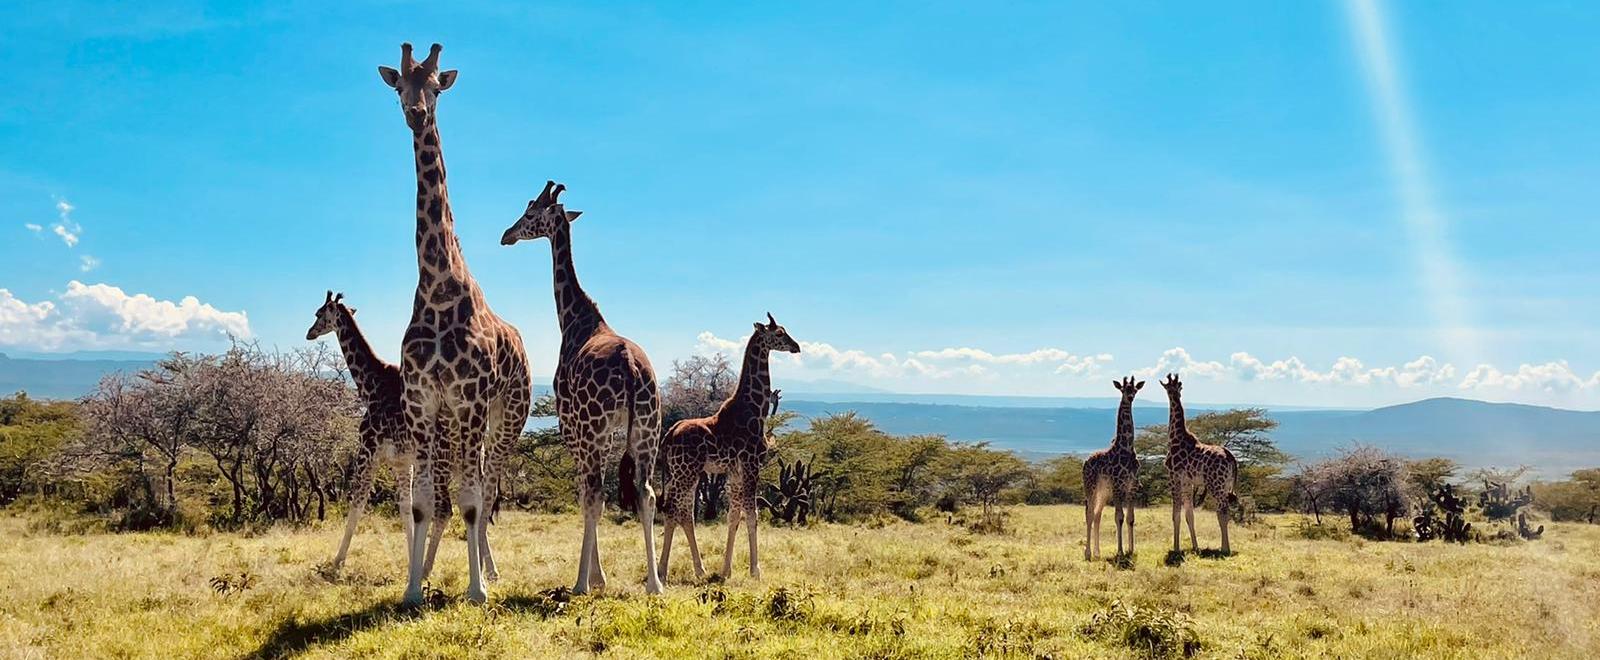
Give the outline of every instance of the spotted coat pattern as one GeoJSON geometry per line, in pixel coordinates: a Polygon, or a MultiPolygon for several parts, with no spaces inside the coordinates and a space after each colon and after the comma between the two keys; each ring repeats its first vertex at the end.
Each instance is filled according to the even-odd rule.
{"type": "Polygon", "coordinates": [[[729,538],[725,548],[722,576],[730,575],[734,537],[742,517],[748,526],[751,576],[760,577],[757,548],[759,477],[770,447],[765,423],[776,397],[770,386],[769,355],[772,351],[800,352],[799,344],[768,314],[768,324],[756,323],[746,346],[737,388],[711,417],[680,420],[663,439],[666,470],[665,529],[659,573],[665,578],[675,528],[683,527],[697,577],[705,577],[694,530],[694,498],[702,474],[727,474],[729,538]]]}
{"type": "Polygon", "coordinates": [[[375,474],[381,458],[388,462],[395,476],[398,505],[405,518],[404,530],[408,548],[414,531],[410,516],[412,469],[415,458],[415,451],[405,427],[402,398],[403,388],[399,367],[379,358],[364,336],[354,317],[356,310],[342,303],[343,293],[336,296],[330,290],[323,305],[317,310],[314,323],[307,333],[307,341],[334,332],[363,407],[358,433],[361,442],[351,461],[351,479],[346,495],[348,514],[345,531],[330,569],[336,573],[345,561],[354,532],[369,499],[375,474]]]}
{"type": "Polygon", "coordinates": [[[1125,517],[1128,529],[1127,553],[1133,552],[1134,498],[1139,462],[1134,450],[1135,433],[1132,415],[1132,406],[1137,393],[1145,383],[1129,377],[1121,381],[1112,381],[1121,394],[1117,417],[1115,435],[1111,447],[1090,454],[1083,463],[1083,477],[1087,534],[1085,546],[1085,559],[1099,558],[1099,534],[1103,508],[1108,501],[1114,505],[1118,548],[1118,555],[1124,554],[1123,527],[1125,517]]]}
{"type": "Polygon", "coordinates": [[[654,569],[653,521],[656,500],[649,482],[655,465],[660,437],[661,415],[657,383],[651,363],[642,347],[614,332],[578,281],[572,255],[571,225],[582,212],[565,208],[558,198],[566,188],[550,180],[537,198],[530,201],[525,213],[502,236],[503,245],[540,238],[550,238],[552,250],[553,288],[562,340],[553,384],[560,431],[577,468],[577,483],[584,527],[575,594],[603,587],[606,581],[598,553],[598,521],[604,507],[604,475],[627,454],[639,468],[634,471],[632,488],[638,493],[637,510],[644,532],[647,593],[660,593],[660,581],[654,569]]]}
{"type": "MultiPolygon", "coordinates": [[[[419,276],[411,318],[402,340],[403,416],[417,453],[416,493],[445,492],[453,476],[459,480],[456,496],[466,523],[469,572],[468,600],[485,601],[484,572],[494,578],[493,559],[487,547],[487,505],[493,505],[507,458],[527,419],[531,392],[528,362],[519,332],[491,311],[461,252],[447,193],[446,175],[435,114],[438,95],[455,83],[456,71],[438,71],[439,44],[434,44],[426,61],[414,63],[409,44],[403,45],[401,69],[379,68],[384,81],[397,91],[411,133],[417,180],[416,211],[416,240],[419,276]]],[[[413,504],[412,516],[419,530],[432,521],[429,538],[436,544],[449,513],[449,498],[435,497],[431,508],[413,504]]],[[[421,602],[421,583],[432,563],[419,539],[412,544],[406,603],[421,602]]]]}
{"type": "Polygon", "coordinates": [[[1191,540],[1191,548],[1198,551],[1198,542],[1195,534],[1193,494],[1197,488],[1203,488],[1216,504],[1223,553],[1231,552],[1228,530],[1229,508],[1236,503],[1237,460],[1227,448],[1199,442],[1197,437],[1188,430],[1181,400],[1182,385],[1176,374],[1170,374],[1162,383],[1169,397],[1169,447],[1164,463],[1168,471],[1173,503],[1173,551],[1180,551],[1180,510],[1186,518],[1191,540]]]}

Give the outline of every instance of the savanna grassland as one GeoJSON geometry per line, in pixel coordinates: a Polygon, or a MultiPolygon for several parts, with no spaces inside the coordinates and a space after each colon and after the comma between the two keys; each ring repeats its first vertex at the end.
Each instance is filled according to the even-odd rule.
{"type": "MultiPolygon", "coordinates": [[[[640,587],[642,553],[637,524],[602,523],[601,548],[610,583],[601,595],[569,598],[558,587],[571,584],[580,526],[576,516],[507,513],[491,531],[502,574],[485,607],[462,602],[465,574],[459,521],[441,551],[431,604],[415,611],[398,608],[404,573],[399,523],[372,517],[356,540],[350,563],[337,579],[318,572],[338,540],[336,523],[310,529],[277,528],[260,534],[68,533],[13,514],[0,520],[0,654],[12,657],[467,657],[608,655],[618,657],[1134,657],[1191,653],[1199,657],[1600,657],[1600,526],[1553,523],[1540,541],[1505,544],[1379,543],[1353,538],[1305,539],[1296,529],[1300,516],[1271,516],[1234,534],[1234,557],[1190,555],[1168,566],[1169,513],[1154,509],[1140,511],[1139,553],[1131,563],[1083,562],[1081,507],[1010,508],[1006,532],[980,534],[943,522],[763,528],[763,580],[748,578],[741,537],[733,578],[725,584],[693,581],[687,554],[674,554],[667,595],[647,598],[640,587]]],[[[718,568],[725,527],[719,522],[700,533],[710,570],[718,568]]],[[[1201,546],[1217,547],[1214,518],[1201,513],[1201,546]]]]}

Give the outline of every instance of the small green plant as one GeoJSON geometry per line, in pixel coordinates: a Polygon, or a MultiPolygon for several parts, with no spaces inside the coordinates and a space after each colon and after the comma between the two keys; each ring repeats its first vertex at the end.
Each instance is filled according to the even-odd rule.
{"type": "Polygon", "coordinates": [[[1124,646],[1147,658],[1184,658],[1194,656],[1201,648],[1201,642],[1190,617],[1185,613],[1158,607],[1125,604],[1119,600],[1113,602],[1103,610],[1094,614],[1090,622],[1082,629],[1085,635],[1124,646]]]}
{"type": "Polygon", "coordinates": [[[780,586],[770,591],[766,603],[766,613],[769,618],[778,621],[800,622],[809,619],[815,610],[814,595],[808,590],[802,587],[791,588],[784,586],[780,586]]]}
{"type": "Polygon", "coordinates": [[[254,587],[257,581],[257,577],[247,572],[242,572],[235,575],[226,573],[210,579],[209,583],[213,591],[225,597],[244,592],[254,587]]]}

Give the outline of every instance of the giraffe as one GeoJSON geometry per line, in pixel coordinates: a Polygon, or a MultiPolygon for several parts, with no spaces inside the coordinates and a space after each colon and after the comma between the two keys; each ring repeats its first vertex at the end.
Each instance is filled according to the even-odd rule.
{"type": "Polygon", "coordinates": [[[1099,558],[1099,529],[1105,504],[1108,499],[1114,504],[1119,557],[1124,553],[1123,530],[1125,511],[1128,531],[1127,552],[1132,554],[1134,546],[1134,492],[1139,464],[1134,449],[1133,401],[1146,382],[1129,377],[1121,381],[1113,381],[1113,385],[1121,394],[1114,439],[1110,448],[1092,453],[1083,463],[1086,523],[1088,538],[1085,545],[1085,560],[1099,558]]]}
{"type": "Polygon", "coordinates": [[[636,464],[631,483],[620,483],[626,507],[631,488],[644,537],[646,593],[659,594],[662,586],[655,569],[653,528],[655,497],[650,483],[660,439],[661,412],[655,373],[643,348],[614,332],[578,281],[572,255],[571,227],[582,211],[566,209],[559,199],[566,186],[548,180],[542,192],[528,204],[524,213],[502,236],[502,245],[512,245],[520,241],[549,238],[552,252],[553,288],[562,339],[554,383],[559,428],[578,469],[577,483],[584,524],[577,579],[572,592],[580,594],[604,587],[606,581],[597,546],[598,519],[603,511],[603,485],[606,466],[623,461],[624,454],[636,464]]]}
{"type": "Polygon", "coordinates": [[[413,522],[410,516],[412,468],[415,453],[405,429],[402,407],[403,384],[398,366],[384,361],[374,352],[356,323],[355,309],[344,304],[342,293],[335,295],[330,289],[305,337],[311,341],[331,332],[335,334],[351,377],[355,384],[364,409],[358,428],[361,444],[352,459],[351,484],[346,494],[348,514],[345,530],[336,555],[330,566],[331,573],[337,574],[345,561],[352,538],[370,496],[373,478],[381,455],[390,465],[395,475],[398,504],[404,520],[404,534],[409,548],[414,531],[413,522]]]}
{"type": "Polygon", "coordinates": [[[1193,550],[1199,551],[1195,533],[1193,495],[1195,488],[1203,486],[1217,504],[1217,514],[1221,535],[1222,553],[1231,553],[1228,531],[1230,505],[1237,503],[1238,499],[1234,491],[1237,480],[1237,460],[1226,447],[1202,443],[1187,428],[1181,400],[1182,384],[1176,374],[1170,374],[1161,383],[1168,393],[1170,411],[1169,428],[1169,444],[1165,465],[1169,473],[1173,502],[1173,551],[1180,551],[1180,509],[1186,518],[1193,550]]]}
{"type": "Polygon", "coordinates": [[[674,529],[683,526],[697,578],[703,579],[705,574],[694,532],[694,499],[702,473],[728,473],[728,541],[724,549],[723,578],[731,574],[734,542],[741,517],[747,522],[751,577],[760,578],[757,547],[757,502],[760,471],[768,453],[770,438],[766,431],[766,418],[776,411],[778,393],[770,388],[769,353],[775,350],[798,354],[800,346],[768,313],[768,324],[756,323],[745,350],[738,385],[732,394],[711,417],[681,420],[668,431],[662,442],[666,468],[666,518],[659,572],[665,579],[674,529]]]}
{"type": "Polygon", "coordinates": [[[417,180],[416,237],[419,275],[411,318],[402,342],[403,417],[417,456],[413,493],[433,493],[432,506],[420,506],[413,495],[412,515],[416,531],[410,545],[406,604],[422,602],[421,584],[432,564],[419,532],[431,522],[430,545],[436,546],[450,512],[449,485],[453,476],[460,477],[456,498],[467,526],[468,600],[481,603],[488,599],[483,577],[496,578],[492,553],[488,551],[486,524],[494,506],[505,461],[527,419],[531,390],[528,362],[519,332],[491,311],[461,252],[448,199],[445,170],[436,119],[437,97],[455,83],[457,70],[439,71],[440,44],[433,44],[425,61],[417,63],[409,43],[402,45],[401,68],[379,67],[380,76],[398,95],[406,123],[411,130],[417,180]]]}

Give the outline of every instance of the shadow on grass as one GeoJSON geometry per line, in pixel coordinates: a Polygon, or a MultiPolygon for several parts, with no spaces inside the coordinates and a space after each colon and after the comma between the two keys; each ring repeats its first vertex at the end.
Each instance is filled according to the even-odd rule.
{"type": "Polygon", "coordinates": [[[1136,555],[1130,552],[1128,553],[1118,553],[1105,561],[1118,570],[1134,570],[1136,567],[1136,555]]]}
{"type": "Polygon", "coordinates": [[[296,656],[318,645],[339,642],[365,630],[375,628],[390,622],[410,620],[418,618],[427,611],[427,607],[408,607],[395,602],[378,603],[361,610],[319,620],[307,621],[292,620],[283,622],[250,657],[255,658],[282,658],[296,656]]]}
{"type": "Polygon", "coordinates": [[[1192,554],[1201,559],[1225,559],[1230,557],[1234,554],[1220,549],[1198,549],[1186,552],[1178,550],[1169,550],[1166,554],[1163,561],[1164,565],[1171,567],[1181,566],[1186,560],[1187,554],[1192,554]]]}

